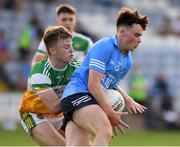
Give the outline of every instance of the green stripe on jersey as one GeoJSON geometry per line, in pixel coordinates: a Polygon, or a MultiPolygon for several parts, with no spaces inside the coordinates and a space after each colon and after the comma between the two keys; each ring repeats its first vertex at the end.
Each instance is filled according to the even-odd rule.
{"type": "Polygon", "coordinates": [[[46,54],[48,53],[38,49],[37,52],[40,53],[47,55],[46,54]]]}
{"type": "Polygon", "coordinates": [[[48,84],[34,84],[33,83],[32,88],[49,88],[51,86],[48,84]]]}
{"type": "Polygon", "coordinates": [[[54,69],[51,65],[51,64],[48,59],[46,59],[44,60],[39,62],[34,65],[31,70],[30,75],[28,82],[28,90],[32,90],[35,88],[45,88],[52,87],[55,91],[55,88],[65,86],[69,81],[72,74],[76,68],[80,66],[81,62],[74,59],[73,59],[71,63],[68,64],[66,68],[62,69],[54,69]]]}
{"type": "Polygon", "coordinates": [[[36,124],[36,123],[33,118],[30,114],[29,112],[24,112],[20,114],[21,117],[23,121],[28,129],[29,130],[30,130],[37,125],[36,124]]]}

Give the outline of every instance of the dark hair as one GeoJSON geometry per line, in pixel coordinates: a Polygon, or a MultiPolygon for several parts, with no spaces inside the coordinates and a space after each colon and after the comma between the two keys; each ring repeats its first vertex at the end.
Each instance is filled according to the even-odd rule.
{"type": "Polygon", "coordinates": [[[57,16],[61,14],[62,13],[76,14],[76,10],[73,6],[66,4],[61,4],[63,5],[59,5],[56,9],[56,14],[57,16]]]}
{"type": "Polygon", "coordinates": [[[116,21],[116,27],[118,28],[120,26],[124,26],[122,25],[128,26],[132,26],[134,24],[140,24],[143,29],[143,30],[147,30],[146,29],[148,23],[148,19],[147,16],[145,16],[141,14],[140,13],[137,9],[132,9],[125,7],[123,7],[118,13],[116,21]]]}
{"type": "Polygon", "coordinates": [[[47,49],[48,54],[50,55],[49,48],[54,47],[52,46],[56,45],[57,41],[61,39],[72,38],[72,35],[71,34],[65,27],[61,26],[49,26],[45,31],[44,33],[43,40],[47,49]]]}

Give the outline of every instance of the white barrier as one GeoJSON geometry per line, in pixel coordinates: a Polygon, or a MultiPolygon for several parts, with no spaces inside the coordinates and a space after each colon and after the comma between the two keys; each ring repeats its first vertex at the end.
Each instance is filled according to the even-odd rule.
{"type": "Polygon", "coordinates": [[[22,93],[18,92],[19,93],[0,93],[0,122],[1,122],[5,120],[12,120],[17,121],[19,120],[18,107],[21,101],[22,97],[22,93]]]}

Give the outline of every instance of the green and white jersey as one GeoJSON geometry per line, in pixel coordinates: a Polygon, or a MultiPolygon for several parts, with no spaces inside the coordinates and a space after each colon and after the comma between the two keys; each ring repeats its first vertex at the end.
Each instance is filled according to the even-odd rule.
{"type": "Polygon", "coordinates": [[[42,61],[37,63],[32,67],[29,78],[28,83],[28,91],[32,91],[32,92],[37,94],[40,93],[47,91],[53,88],[53,89],[58,95],[61,94],[61,93],[63,89],[62,89],[69,81],[72,74],[77,67],[80,66],[81,62],[77,60],[73,59],[64,69],[58,69],[52,66],[52,65],[49,60],[50,59],[46,59],[42,61]]]}
{"type": "MultiPolygon", "coordinates": [[[[88,50],[93,44],[92,40],[88,37],[79,33],[75,32],[73,32],[73,37],[72,39],[73,43],[74,55],[74,59],[76,59],[83,60],[85,55],[86,54],[88,50]]],[[[38,52],[42,53],[47,54],[47,51],[45,45],[43,41],[41,41],[38,47],[38,52]]]]}
{"type": "Polygon", "coordinates": [[[63,116],[63,114],[62,113],[58,114],[51,114],[48,109],[41,100],[39,96],[39,94],[53,89],[59,98],[60,98],[65,86],[66,86],[69,81],[72,74],[77,67],[81,64],[80,62],[73,59],[71,63],[70,63],[63,69],[58,69],[54,68],[48,59],[45,59],[44,61],[38,62],[32,67],[29,78],[28,83],[28,88],[24,94],[23,93],[22,101],[19,107],[19,110],[21,114],[25,112],[30,112],[44,115],[50,117],[56,117],[58,118],[63,116]]]}

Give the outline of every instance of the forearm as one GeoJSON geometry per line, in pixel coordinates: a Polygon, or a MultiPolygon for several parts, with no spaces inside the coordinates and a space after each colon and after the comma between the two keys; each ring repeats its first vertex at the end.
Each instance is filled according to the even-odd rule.
{"type": "Polygon", "coordinates": [[[54,114],[58,114],[58,113],[62,112],[62,110],[60,104],[60,100],[59,98],[53,90],[50,90],[50,91],[43,93],[39,94],[39,96],[43,104],[46,106],[50,113],[54,114]]]}
{"type": "Polygon", "coordinates": [[[116,89],[120,92],[123,97],[125,101],[126,102],[132,99],[122,88],[121,88],[116,89]]]}
{"type": "Polygon", "coordinates": [[[105,112],[108,117],[109,115],[113,110],[111,107],[111,106],[105,93],[100,84],[101,83],[96,83],[91,87],[89,88],[90,92],[93,96],[104,111],[105,112]]]}

